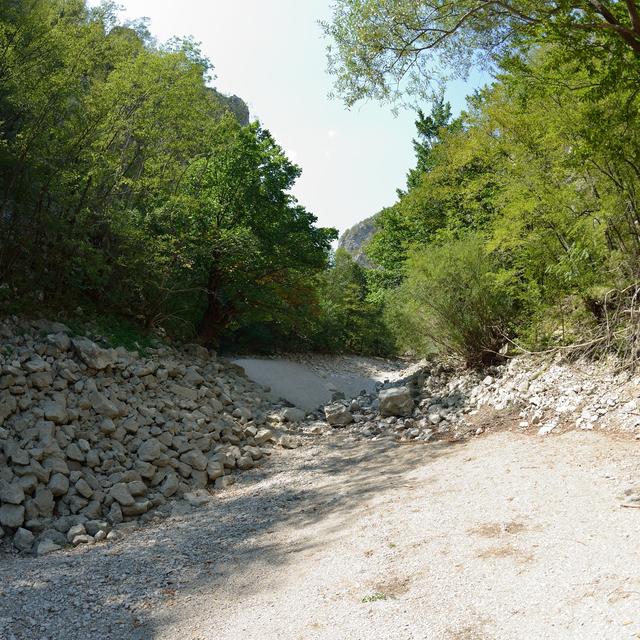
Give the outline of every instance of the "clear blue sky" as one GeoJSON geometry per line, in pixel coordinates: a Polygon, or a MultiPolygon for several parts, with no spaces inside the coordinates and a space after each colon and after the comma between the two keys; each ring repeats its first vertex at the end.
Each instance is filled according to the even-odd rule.
{"type": "MultiPolygon", "coordinates": [[[[330,0],[119,0],[125,19],[149,17],[151,33],[161,42],[173,36],[192,36],[202,43],[203,52],[213,61],[217,78],[214,84],[221,92],[239,95],[249,106],[252,116],[260,120],[304,172],[293,191],[300,202],[317,216],[320,225],[337,227],[341,231],[395,201],[395,188],[404,186],[406,172],[413,164],[414,113],[405,111],[394,117],[389,108],[370,103],[346,110],[340,102],[327,98],[332,83],[326,73],[325,44],[318,20],[330,18],[330,0]]],[[[464,96],[480,81],[476,78],[474,85],[453,84],[447,95],[457,113],[464,105],[464,96]]]]}

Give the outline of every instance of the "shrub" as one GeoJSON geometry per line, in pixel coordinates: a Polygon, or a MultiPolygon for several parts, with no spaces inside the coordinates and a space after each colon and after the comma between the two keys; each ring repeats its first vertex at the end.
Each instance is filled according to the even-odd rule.
{"type": "Polygon", "coordinates": [[[392,296],[388,306],[387,321],[394,332],[401,347],[423,355],[432,353],[460,358],[470,367],[493,363],[498,357],[517,312],[518,300],[509,282],[497,268],[493,259],[486,251],[482,239],[472,236],[442,245],[414,251],[407,262],[407,279],[392,296]]]}

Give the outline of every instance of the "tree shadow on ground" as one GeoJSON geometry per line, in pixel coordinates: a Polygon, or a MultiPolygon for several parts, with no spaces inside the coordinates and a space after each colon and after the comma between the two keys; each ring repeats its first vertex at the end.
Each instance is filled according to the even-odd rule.
{"type": "Polygon", "coordinates": [[[53,620],[69,622],[63,639],[71,640],[95,636],[115,640],[148,640],[156,637],[163,627],[175,624],[180,607],[187,597],[204,592],[213,594],[225,582],[225,598],[244,598],[272,586],[266,580],[242,579],[242,574],[254,575],[256,567],[284,566],[294,560],[296,553],[331,544],[331,528],[325,538],[305,534],[318,523],[331,518],[334,531],[346,526],[383,489],[406,486],[409,490],[418,489],[410,477],[411,472],[456,450],[450,443],[406,447],[387,442],[357,442],[338,435],[293,452],[278,452],[263,466],[240,475],[236,489],[215,494],[210,505],[194,510],[181,501],[174,502],[174,515],[179,506],[184,511],[158,524],[147,524],[117,543],[68,551],[37,559],[19,558],[0,561],[0,639],[58,638],[46,626],[53,620]],[[303,532],[290,542],[286,533],[294,529],[303,532]],[[234,575],[232,593],[227,580],[234,575]]]}

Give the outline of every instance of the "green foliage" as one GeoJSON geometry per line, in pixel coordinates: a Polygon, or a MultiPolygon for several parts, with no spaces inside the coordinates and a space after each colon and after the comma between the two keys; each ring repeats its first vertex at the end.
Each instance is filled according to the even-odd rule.
{"type": "Polygon", "coordinates": [[[87,322],[68,322],[75,335],[86,335],[88,330],[91,336],[101,336],[105,345],[114,348],[121,346],[131,351],[136,350],[143,354],[147,348],[159,346],[159,341],[157,337],[141,329],[137,323],[122,317],[110,315],[101,315],[97,314],[87,322]]]}
{"type": "Polygon", "coordinates": [[[318,323],[315,329],[313,347],[322,350],[387,355],[393,351],[394,347],[392,337],[383,322],[381,302],[369,298],[370,289],[365,269],[356,263],[346,251],[338,250],[332,267],[322,275],[318,286],[319,296],[319,308],[318,323]]]}
{"type": "Polygon", "coordinates": [[[395,101],[405,94],[429,97],[441,81],[456,75],[465,75],[471,67],[490,66],[495,59],[541,46],[561,46],[564,60],[574,60],[585,66],[596,60],[608,60],[607,75],[612,82],[626,71],[630,62],[637,62],[640,57],[640,11],[635,0],[509,0],[335,0],[332,21],[322,24],[329,39],[329,67],[335,78],[336,91],[350,106],[364,97],[395,101]]]}
{"type": "Polygon", "coordinates": [[[469,366],[485,365],[495,361],[518,308],[517,298],[501,277],[494,259],[486,253],[483,238],[473,236],[412,253],[407,264],[407,278],[394,294],[388,311],[400,345],[421,355],[433,353],[459,357],[469,366]]]}
{"type": "Polygon", "coordinates": [[[370,603],[374,602],[388,600],[389,596],[381,592],[375,592],[375,593],[365,596],[362,600],[363,603],[370,603]]]}
{"type": "Polygon", "coordinates": [[[289,161],[268,131],[256,123],[245,126],[246,108],[211,89],[212,66],[192,39],[176,39],[157,47],[143,22],[118,25],[112,3],[90,10],[82,0],[35,0],[3,3],[0,14],[0,280],[23,298],[31,291],[43,307],[72,309],[79,304],[131,319],[147,328],[162,326],[183,337],[197,332],[204,343],[216,343],[252,325],[270,325],[274,334],[306,331],[302,311],[315,303],[314,276],[325,268],[334,230],[316,228],[316,218],[299,205],[289,193],[301,170],[289,161]]]}
{"type": "Polygon", "coordinates": [[[441,99],[436,99],[431,117],[418,112],[415,168],[408,176],[407,192],[399,192],[399,201],[376,216],[377,232],[366,249],[376,268],[368,277],[375,299],[385,300],[385,315],[402,348],[424,353],[456,354],[472,365],[488,360],[511,337],[533,348],[588,341],[591,336],[613,345],[606,332],[620,331],[625,309],[635,308],[635,300],[623,301],[635,291],[640,275],[640,136],[640,99],[636,84],[640,67],[640,21],[636,2],[477,2],[429,3],[418,0],[391,2],[341,0],[336,3],[333,23],[326,27],[338,47],[331,53],[338,90],[349,103],[366,96],[394,100],[398,93],[428,96],[440,62],[446,59],[449,70],[464,70],[488,52],[493,58],[495,81],[469,98],[467,110],[453,123],[441,99]]]}

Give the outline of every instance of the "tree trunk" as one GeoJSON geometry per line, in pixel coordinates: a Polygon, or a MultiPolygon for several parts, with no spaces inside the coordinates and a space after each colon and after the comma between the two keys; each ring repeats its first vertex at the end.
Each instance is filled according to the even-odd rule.
{"type": "Polygon", "coordinates": [[[207,285],[207,304],[203,315],[200,321],[198,329],[198,335],[201,343],[208,347],[216,347],[222,332],[228,324],[232,316],[232,309],[230,305],[224,303],[220,295],[219,285],[221,281],[220,272],[215,264],[210,268],[207,285]]]}

